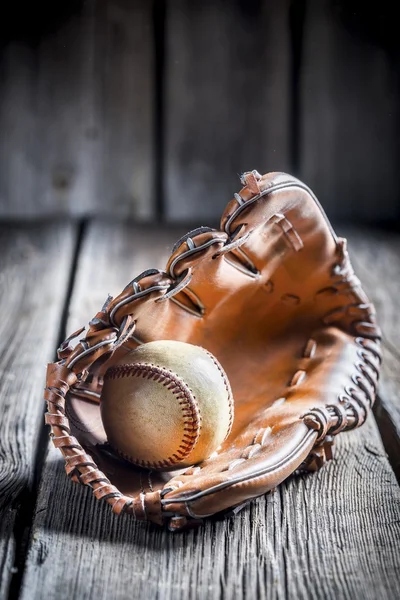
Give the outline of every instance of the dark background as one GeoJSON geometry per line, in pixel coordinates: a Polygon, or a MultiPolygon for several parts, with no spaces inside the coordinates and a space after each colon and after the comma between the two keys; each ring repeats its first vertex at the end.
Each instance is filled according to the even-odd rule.
{"type": "Polygon", "coordinates": [[[285,170],[298,176],[314,189],[332,220],[398,227],[400,219],[400,159],[399,46],[395,3],[387,0],[371,3],[359,0],[200,0],[72,0],[49,3],[15,1],[4,10],[0,24],[0,218],[25,218],[66,215],[83,218],[96,214],[133,217],[139,220],[215,224],[222,209],[240,185],[237,174],[254,168],[260,171],[285,170]]]}

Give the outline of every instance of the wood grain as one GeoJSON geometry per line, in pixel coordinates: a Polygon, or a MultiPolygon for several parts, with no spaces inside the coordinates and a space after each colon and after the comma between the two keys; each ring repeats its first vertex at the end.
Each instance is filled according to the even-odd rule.
{"type": "Polygon", "coordinates": [[[44,412],[43,391],[46,363],[53,360],[55,347],[58,340],[61,319],[70,272],[76,232],[72,226],[59,224],[16,226],[2,224],[0,228],[0,307],[2,316],[0,322],[0,555],[1,574],[0,581],[0,597],[5,598],[16,566],[19,537],[24,534],[25,519],[32,509],[35,501],[34,479],[35,473],[35,458],[39,444],[44,412]]]}
{"type": "Polygon", "coordinates": [[[243,2],[239,0],[232,2],[219,1],[187,2],[183,0],[168,1],[166,15],[165,116],[164,120],[166,215],[170,221],[209,220],[203,224],[214,222],[240,185],[237,174],[247,170],[257,169],[261,172],[289,169],[290,141],[289,118],[290,46],[288,27],[288,1],[243,2]]]}
{"type": "Polygon", "coordinates": [[[101,146],[95,190],[96,198],[92,199],[92,213],[96,212],[100,200],[100,212],[107,215],[132,216],[142,220],[150,220],[155,217],[154,201],[154,180],[156,175],[154,160],[154,117],[156,100],[154,86],[154,47],[152,19],[152,3],[147,0],[105,0],[96,3],[97,14],[96,25],[96,61],[93,72],[97,87],[97,103],[99,114],[99,139],[101,146]]]}
{"type": "MultiPolygon", "coordinates": [[[[388,600],[398,596],[400,588],[398,542],[400,531],[400,490],[386,457],[373,417],[369,417],[364,428],[338,436],[336,458],[316,474],[291,478],[274,492],[253,502],[235,517],[221,521],[208,521],[197,531],[173,535],[156,527],[113,515],[107,506],[95,500],[89,490],[67,480],[60,454],[51,448],[44,468],[21,596],[23,600],[40,600],[45,590],[56,589],[58,600],[74,598],[95,599],[156,598],[162,600],[236,598],[291,598],[388,600]]],[[[162,265],[177,232],[145,230],[109,223],[90,225],[82,247],[70,309],[69,330],[92,317],[108,293],[115,294],[128,281],[146,267],[162,265]]]]}
{"type": "MultiPolygon", "coordinates": [[[[301,73],[301,116],[300,165],[299,174],[320,198],[331,219],[375,221],[399,218],[398,198],[400,193],[398,170],[400,154],[398,61],[373,38],[379,29],[372,24],[368,35],[363,36],[349,26],[339,7],[345,8],[346,3],[327,0],[308,0],[304,28],[304,43],[301,73]]],[[[381,23],[395,17],[387,2],[380,13],[373,16],[381,23]]],[[[372,9],[358,3],[352,14],[355,20],[360,19],[372,9]]]]}
{"type": "Polygon", "coordinates": [[[151,23],[151,4],[145,0],[105,0],[101,2],[88,0],[80,3],[74,1],[75,11],[33,44],[11,41],[0,56],[0,71],[2,86],[0,101],[0,127],[2,131],[0,142],[0,216],[32,217],[65,214],[77,216],[102,213],[128,215],[149,219],[153,214],[153,183],[154,175],[153,152],[153,47],[151,23]]]}

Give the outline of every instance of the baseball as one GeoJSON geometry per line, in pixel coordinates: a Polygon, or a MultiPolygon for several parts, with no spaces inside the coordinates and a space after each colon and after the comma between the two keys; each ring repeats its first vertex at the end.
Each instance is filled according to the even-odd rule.
{"type": "Polygon", "coordinates": [[[233,419],[233,400],[229,381],[223,369],[215,357],[202,347],[181,342],[163,340],[144,344],[128,354],[106,371],[101,398],[101,415],[109,444],[124,458],[136,465],[153,469],[170,469],[187,467],[206,459],[214,452],[229,434],[233,419]]]}

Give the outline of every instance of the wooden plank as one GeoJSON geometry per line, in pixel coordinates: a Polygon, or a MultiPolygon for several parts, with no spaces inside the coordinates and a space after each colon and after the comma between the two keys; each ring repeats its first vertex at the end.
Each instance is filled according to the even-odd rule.
{"type": "MultiPolygon", "coordinates": [[[[362,429],[340,435],[337,444],[337,458],[316,474],[293,477],[271,494],[255,501],[234,518],[216,522],[209,520],[197,531],[174,535],[154,526],[135,522],[126,515],[117,518],[86,489],[67,480],[60,455],[53,448],[49,452],[43,475],[22,591],[22,600],[34,600],[42,597],[44,590],[56,589],[59,600],[74,598],[91,599],[157,598],[161,600],[235,598],[283,598],[349,599],[358,598],[386,600],[396,597],[400,583],[400,560],[397,547],[400,525],[397,515],[400,509],[400,491],[386,456],[372,416],[362,429]]],[[[90,226],[84,242],[78,267],[68,328],[72,330],[93,316],[109,292],[113,294],[144,268],[163,265],[168,249],[178,232],[139,229],[110,223],[103,223],[90,226]]]]}
{"type": "Polygon", "coordinates": [[[152,3],[147,0],[107,0],[96,3],[97,21],[95,60],[92,75],[96,81],[97,104],[99,112],[99,136],[101,147],[95,191],[91,212],[97,214],[99,198],[101,203],[100,212],[115,215],[132,216],[149,221],[155,216],[154,201],[154,180],[156,176],[154,160],[154,116],[155,106],[154,45],[152,23],[152,3]]]}
{"type": "MultiPolygon", "coordinates": [[[[0,100],[0,213],[1,217],[19,215],[24,211],[25,201],[28,205],[25,209],[27,213],[32,212],[28,207],[33,204],[31,197],[35,198],[37,186],[36,161],[31,159],[34,155],[32,147],[35,143],[36,134],[35,121],[35,116],[32,111],[34,83],[34,57],[30,48],[16,41],[1,49],[0,76],[1,89],[0,100]]],[[[40,211],[40,198],[38,198],[38,211],[40,211]]]]}
{"type": "Polygon", "coordinates": [[[268,0],[261,2],[223,1],[187,2],[183,0],[167,1],[166,17],[165,114],[164,132],[165,162],[166,218],[171,221],[218,220],[222,210],[238,188],[238,173],[256,168],[261,172],[290,169],[289,95],[290,73],[290,43],[288,29],[289,1],[275,2],[268,0]]]}
{"type": "Polygon", "coordinates": [[[138,216],[145,219],[153,216],[153,50],[151,4],[143,0],[106,0],[99,2],[90,0],[73,4],[75,10],[31,47],[21,42],[11,42],[6,46],[2,59],[2,97],[0,103],[0,127],[3,133],[0,142],[0,216],[36,217],[42,215],[68,214],[76,216],[102,213],[138,216]]]}
{"type": "Polygon", "coordinates": [[[383,332],[383,377],[380,384],[380,402],[376,408],[376,416],[383,440],[391,461],[392,466],[400,481],[400,323],[399,319],[400,307],[400,236],[393,234],[371,230],[358,231],[354,230],[349,230],[350,247],[349,248],[356,271],[377,311],[378,322],[383,332]]]}
{"type": "Polygon", "coordinates": [[[35,456],[39,448],[44,413],[43,392],[46,363],[53,359],[60,328],[60,324],[70,272],[76,236],[75,228],[67,224],[43,224],[20,226],[2,224],[0,228],[0,309],[2,316],[0,324],[0,559],[2,570],[0,578],[0,598],[6,598],[13,574],[18,574],[19,545],[29,524],[26,520],[31,514],[35,500],[34,478],[35,474],[35,456]]]}
{"type": "Polygon", "coordinates": [[[343,3],[335,3],[328,0],[308,0],[304,28],[304,43],[301,75],[301,118],[300,163],[299,176],[313,188],[332,219],[373,221],[400,218],[398,199],[400,192],[398,166],[400,157],[399,130],[399,93],[396,56],[390,56],[389,47],[393,40],[387,35],[386,46],[377,39],[382,29],[394,16],[388,4],[379,12],[379,27],[375,27],[376,11],[371,15],[372,8],[367,2],[352,10],[343,3]],[[370,27],[362,35],[365,18],[371,19],[370,27]],[[345,17],[346,13],[353,22],[353,27],[345,17]]]}

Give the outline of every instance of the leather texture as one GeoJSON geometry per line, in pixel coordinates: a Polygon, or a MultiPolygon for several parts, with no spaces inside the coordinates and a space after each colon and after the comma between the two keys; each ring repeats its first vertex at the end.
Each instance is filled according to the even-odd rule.
{"type": "Polygon", "coordinates": [[[109,298],[74,347],[70,342],[84,331],[75,332],[59,348],[59,361],[49,365],[45,395],[48,407],[46,422],[51,426],[53,443],[61,450],[66,462],[66,473],[75,481],[90,486],[97,498],[107,501],[116,513],[126,512],[137,518],[168,525],[171,530],[183,529],[221,511],[230,511],[271,490],[298,469],[317,470],[331,455],[334,435],[362,425],[375,399],[381,361],[380,336],[373,308],[352,269],[344,240],[337,237],[313,192],[300,181],[285,173],[272,173],[262,176],[255,170],[242,175],[242,189],[234,195],[223,214],[219,230],[203,227],[191,232],[178,241],[164,271],[148,270],[129,283],[117,298],[109,298]],[[155,472],[135,467],[118,457],[107,442],[101,420],[99,401],[105,371],[140,344],[161,339],[182,341],[202,346],[217,357],[229,377],[235,404],[235,416],[231,432],[217,452],[201,463],[181,471],[155,472]]]}

